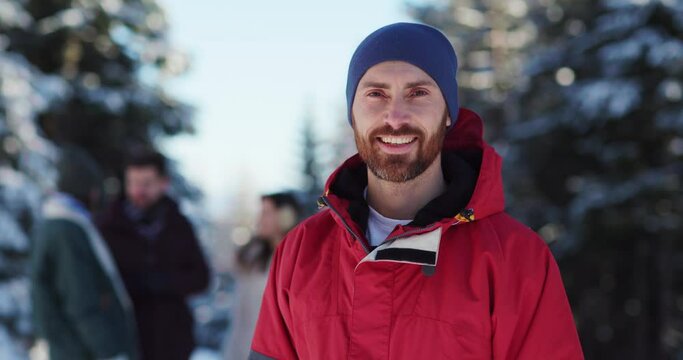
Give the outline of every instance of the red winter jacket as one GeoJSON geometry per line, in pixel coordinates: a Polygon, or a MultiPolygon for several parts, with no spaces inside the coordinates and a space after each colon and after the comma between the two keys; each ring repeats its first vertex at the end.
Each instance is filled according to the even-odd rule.
{"type": "Polygon", "coordinates": [[[412,223],[396,227],[383,244],[372,250],[364,236],[368,211],[362,193],[367,183],[367,168],[356,154],[331,175],[321,200],[327,207],[291,231],[275,252],[252,345],[251,359],[583,359],[580,343],[557,265],[547,246],[534,232],[505,213],[501,176],[501,158],[482,138],[482,120],[473,112],[462,108],[455,127],[445,139],[442,163],[448,190],[419,211],[412,223]]]}

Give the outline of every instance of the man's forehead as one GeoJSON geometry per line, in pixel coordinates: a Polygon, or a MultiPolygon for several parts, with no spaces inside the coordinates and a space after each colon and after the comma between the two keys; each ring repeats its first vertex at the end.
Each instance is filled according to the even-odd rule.
{"type": "Polygon", "coordinates": [[[386,61],[370,67],[360,80],[359,88],[363,87],[378,87],[380,88],[389,87],[398,83],[404,86],[409,85],[410,87],[419,86],[430,86],[437,87],[436,83],[428,74],[418,67],[409,63],[401,61],[386,61]]]}

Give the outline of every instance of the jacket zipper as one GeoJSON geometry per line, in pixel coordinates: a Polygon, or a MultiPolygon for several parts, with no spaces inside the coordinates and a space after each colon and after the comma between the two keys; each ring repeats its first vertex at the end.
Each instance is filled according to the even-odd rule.
{"type": "MultiPolygon", "coordinates": [[[[441,226],[442,225],[436,225],[434,226],[427,226],[419,228],[399,234],[393,237],[391,237],[382,242],[382,244],[386,242],[393,241],[405,237],[418,233],[432,231],[441,226]]],[[[466,208],[459,213],[459,215],[463,216],[467,219],[470,220],[474,212],[472,208],[466,208]]],[[[450,226],[454,226],[460,224],[463,220],[457,220],[456,222],[449,225],[450,226]]]]}
{"type": "MultiPolygon", "coordinates": [[[[426,226],[428,227],[417,228],[414,230],[407,231],[401,234],[388,238],[379,245],[386,243],[387,242],[388,242],[403,238],[414,234],[432,231],[441,226],[442,225],[437,225],[432,227],[426,226]]],[[[459,224],[463,221],[458,220],[458,221],[449,225],[450,226],[454,226],[459,224]]]]}
{"type": "Polygon", "coordinates": [[[347,222],[341,214],[331,205],[326,196],[322,196],[320,199],[323,203],[333,211],[340,219],[349,233],[354,237],[354,239],[360,243],[366,253],[367,254],[371,253],[362,240],[351,228],[348,224],[347,222]]]}
{"type": "MultiPolygon", "coordinates": [[[[364,243],[357,234],[353,231],[344,218],[335,208],[331,205],[326,196],[318,198],[337,215],[341,220],[348,232],[353,236],[355,240],[359,242],[368,255],[371,251],[366,247],[364,243]]],[[[383,241],[380,245],[392,241],[409,236],[414,234],[431,231],[441,226],[440,224],[435,226],[418,228],[414,230],[408,231],[389,238],[383,241]]],[[[473,209],[465,209],[458,214],[466,216],[464,218],[470,219],[473,214],[473,209]]],[[[459,224],[463,221],[459,220],[456,222],[451,224],[450,226],[454,226],[459,224]]],[[[322,208],[321,204],[319,200],[318,204],[320,208],[322,208]]]]}
{"type": "Polygon", "coordinates": [[[415,230],[410,230],[400,234],[390,237],[383,241],[380,245],[385,243],[409,236],[415,234],[425,232],[429,232],[441,226],[439,225],[435,225],[437,226],[429,226],[413,229],[415,230]]]}

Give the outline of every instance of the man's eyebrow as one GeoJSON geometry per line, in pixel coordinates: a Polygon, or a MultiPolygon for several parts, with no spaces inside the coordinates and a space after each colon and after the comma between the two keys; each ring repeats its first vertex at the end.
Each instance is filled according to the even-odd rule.
{"type": "Polygon", "coordinates": [[[385,83],[370,81],[365,81],[363,82],[362,82],[360,87],[363,88],[374,88],[389,89],[389,85],[385,83]]]}
{"type": "Polygon", "coordinates": [[[419,80],[421,81],[417,81],[409,83],[404,87],[407,88],[412,88],[422,86],[436,86],[436,85],[433,81],[425,80],[419,80]]]}
{"type": "MultiPolygon", "coordinates": [[[[363,81],[359,87],[362,88],[373,88],[388,89],[391,87],[386,83],[379,82],[373,81],[363,81]]],[[[420,80],[418,81],[411,82],[405,85],[405,89],[412,88],[422,86],[437,86],[433,81],[425,80],[420,80]]]]}

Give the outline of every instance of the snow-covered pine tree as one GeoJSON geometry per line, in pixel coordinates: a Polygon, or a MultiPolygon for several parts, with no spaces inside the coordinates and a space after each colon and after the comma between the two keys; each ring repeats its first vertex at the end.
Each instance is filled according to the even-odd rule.
{"type": "MultiPolygon", "coordinates": [[[[93,154],[110,178],[105,187],[113,194],[120,188],[115,178],[120,175],[123,155],[130,146],[155,146],[154,141],[159,137],[192,131],[191,109],[166,94],[162,87],[164,80],[180,73],[187,67],[186,57],[171,47],[167,40],[167,27],[163,13],[154,0],[0,0],[0,359],[23,359],[31,340],[31,326],[27,258],[30,246],[29,233],[38,211],[42,195],[54,182],[56,175],[54,164],[60,143],[75,143],[93,154]]],[[[199,193],[174,173],[174,189],[183,196],[195,196],[199,193]]]]}
{"type": "MultiPolygon", "coordinates": [[[[47,138],[58,144],[73,143],[86,149],[103,167],[108,177],[115,178],[120,174],[125,149],[137,146],[155,146],[154,142],[158,137],[193,131],[191,108],[168,95],[163,88],[165,81],[185,71],[188,65],[186,56],[172,47],[168,39],[168,27],[163,11],[155,0],[9,0],[2,2],[20,8],[26,15],[26,26],[14,27],[3,32],[6,43],[5,51],[22,56],[42,73],[62,77],[69,84],[64,99],[39,115],[38,121],[47,138]]],[[[116,192],[117,184],[113,180],[107,182],[109,192],[116,192]]]]}
{"type": "Polygon", "coordinates": [[[20,359],[26,357],[25,345],[32,332],[30,313],[29,287],[26,264],[30,243],[28,232],[36,216],[44,189],[52,185],[57,176],[53,166],[55,149],[51,142],[45,139],[35,121],[40,113],[62,99],[68,84],[56,76],[47,76],[30,64],[23,56],[7,51],[9,40],[6,34],[17,29],[31,26],[33,18],[16,2],[1,2],[0,21],[0,359],[20,359]]]}
{"type": "Polygon", "coordinates": [[[26,261],[30,245],[28,232],[37,214],[44,189],[52,185],[57,176],[53,166],[55,150],[53,145],[42,136],[34,121],[38,114],[52,103],[59,100],[66,84],[56,77],[49,77],[42,74],[19,56],[0,51],[0,359],[14,359],[26,357],[25,346],[32,329],[30,313],[29,284],[27,278],[26,261]]]}
{"type": "Polygon", "coordinates": [[[683,283],[672,275],[682,270],[679,259],[683,250],[683,192],[681,186],[683,171],[683,1],[657,1],[606,0],[597,2],[544,0],[533,18],[540,34],[536,49],[526,69],[529,82],[521,87],[520,121],[508,124],[501,135],[510,143],[505,170],[510,210],[538,230],[548,242],[554,243],[587,358],[618,358],[622,359],[675,358],[683,355],[683,283]]]}

